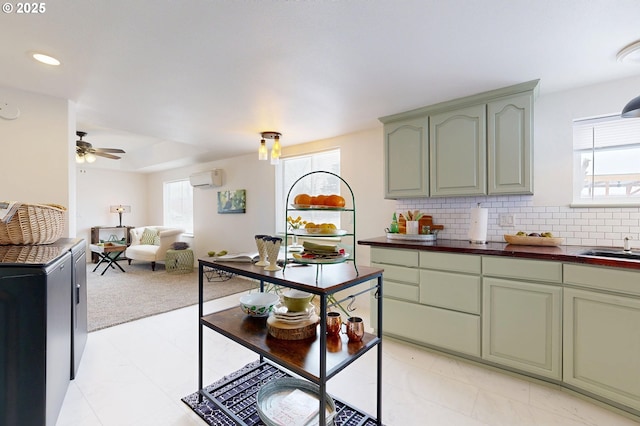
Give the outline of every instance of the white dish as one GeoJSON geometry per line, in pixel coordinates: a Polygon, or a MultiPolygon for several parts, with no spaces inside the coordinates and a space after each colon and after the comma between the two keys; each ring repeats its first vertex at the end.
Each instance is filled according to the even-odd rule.
{"type": "Polygon", "coordinates": [[[302,236],[315,235],[313,236],[321,235],[329,237],[332,236],[343,236],[347,234],[347,230],[331,229],[327,230],[319,228],[311,228],[309,229],[301,229],[293,230],[292,234],[298,236],[302,236]]]}
{"type": "Polygon", "coordinates": [[[291,205],[294,209],[305,210],[313,210],[317,209],[330,210],[345,210],[345,208],[343,207],[338,207],[322,205],[318,205],[298,204],[291,204],[291,205]]]}

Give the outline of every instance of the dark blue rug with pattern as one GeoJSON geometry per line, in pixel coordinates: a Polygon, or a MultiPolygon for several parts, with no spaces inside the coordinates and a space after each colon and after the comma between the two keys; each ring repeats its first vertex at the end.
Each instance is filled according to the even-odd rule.
{"type": "MultiPolygon", "coordinates": [[[[252,363],[204,388],[204,392],[210,397],[201,396],[198,391],[181,399],[186,404],[208,424],[216,426],[234,426],[238,425],[257,426],[266,426],[258,414],[256,396],[261,386],[273,380],[284,377],[292,376],[269,362],[256,361],[252,363]]],[[[378,423],[375,418],[354,408],[335,398],[336,413],[333,425],[338,426],[374,426],[378,423]]]]}

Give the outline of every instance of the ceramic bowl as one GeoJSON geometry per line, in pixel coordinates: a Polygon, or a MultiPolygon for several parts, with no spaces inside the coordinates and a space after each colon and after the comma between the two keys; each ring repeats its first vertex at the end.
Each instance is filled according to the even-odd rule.
{"type": "Polygon", "coordinates": [[[305,311],[309,305],[309,303],[313,297],[313,294],[297,290],[289,290],[283,294],[283,304],[287,307],[288,311],[294,312],[305,311]]]}
{"type": "Polygon", "coordinates": [[[245,294],[240,297],[240,307],[245,314],[255,317],[267,317],[279,300],[278,294],[270,293],[248,293],[250,294],[245,294]]]}

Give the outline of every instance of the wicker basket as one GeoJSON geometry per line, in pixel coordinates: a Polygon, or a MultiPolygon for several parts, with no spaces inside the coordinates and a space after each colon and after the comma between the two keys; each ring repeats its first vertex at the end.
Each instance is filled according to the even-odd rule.
{"type": "Polygon", "coordinates": [[[22,203],[8,224],[0,221],[0,245],[20,245],[49,244],[54,242],[60,238],[64,230],[64,215],[66,211],[65,207],[53,204],[34,204],[22,203]]]}

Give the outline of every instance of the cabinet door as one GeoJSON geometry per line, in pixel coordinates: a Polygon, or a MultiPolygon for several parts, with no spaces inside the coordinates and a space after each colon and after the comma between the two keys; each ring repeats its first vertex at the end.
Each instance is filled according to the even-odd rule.
{"type": "Polygon", "coordinates": [[[533,103],[533,94],[529,92],[518,96],[510,97],[488,103],[488,122],[487,126],[488,138],[488,194],[533,194],[532,139],[533,103]]]}
{"type": "Polygon", "coordinates": [[[414,119],[391,123],[384,125],[385,139],[384,143],[385,155],[385,198],[427,197],[429,193],[428,176],[428,135],[427,131],[428,117],[414,119]]]}
{"type": "Polygon", "coordinates": [[[566,288],[564,292],[564,382],[625,405],[640,411],[640,332],[640,299],[610,295],[576,289],[566,288]]]}
{"type": "Polygon", "coordinates": [[[482,357],[487,360],[554,379],[561,379],[561,350],[562,346],[561,321],[561,307],[562,287],[493,278],[483,278],[483,330],[482,357]]]}
{"type": "Polygon", "coordinates": [[[384,315],[383,322],[383,332],[387,334],[417,343],[431,345],[444,349],[478,357],[480,356],[480,316],[469,314],[391,299],[384,297],[383,302],[384,315]]]}
{"type": "Polygon", "coordinates": [[[482,104],[453,111],[437,114],[430,117],[430,196],[486,195],[486,105],[482,104]]]}

